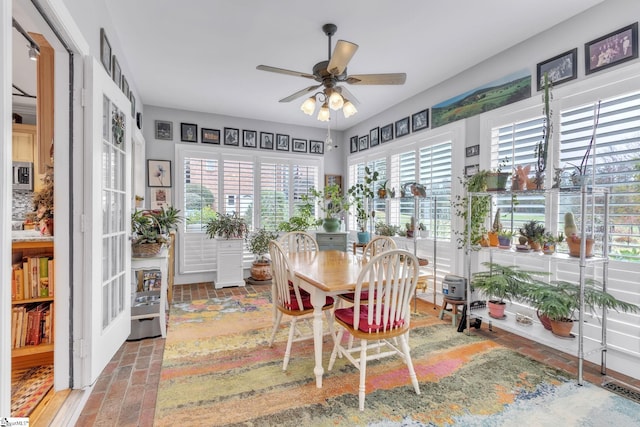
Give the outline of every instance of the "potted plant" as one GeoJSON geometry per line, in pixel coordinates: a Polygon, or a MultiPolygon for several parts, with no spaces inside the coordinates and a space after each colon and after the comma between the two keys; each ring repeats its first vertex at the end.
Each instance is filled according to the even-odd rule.
{"type": "Polygon", "coordinates": [[[322,220],[315,218],[313,209],[314,207],[313,202],[309,196],[304,193],[301,197],[303,203],[296,205],[296,215],[290,217],[288,221],[281,222],[278,226],[278,231],[288,232],[295,231],[306,231],[312,227],[316,227],[322,223],[322,220]]]}
{"type": "Polygon", "coordinates": [[[510,249],[511,247],[512,242],[512,238],[514,234],[512,230],[501,229],[497,234],[498,242],[498,246],[501,248],[506,249],[510,249]]]}
{"type": "MultiPolygon", "coordinates": [[[[549,284],[541,283],[528,287],[524,293],[524,298],[538,311],[538,315],[545,328],[550,329],[554,334],[565,337],[570,337],[576,311],[580,309],[580,288],[578,284],[565,281],[553,281],[549,284]],[[549,324],[545,326],[545,318],[549,319],[549,324]]],[[[638,306],[617,299],[601,289],[601,284],[595,280],[590,279],[585,281],[584,294],[584,300],[585,310],[594,314],[596,313],[596,308],[609,309],[626,312],[638,312],[638,306]]]]}
{"type": "Polygon", "coordinates": [[[395,236],[398,232],[400,227],[392,225],[388,225],[384,222],[382,221],[378,221],[375,225],[375,232],[377,235],[384,236],[395,236]]]}
{"type": "Polygon", "coordinates": [[[215,217],[211,218],[206,224],[205,230],[209,238],[215,238],[215,237],[227,239],[245,239],[248,233],[248,227],[244,218],[237,215],[237,213],[218,213],[215,217]]]}
{"type": "Polygon", "coordinates": [[[377,194],[379,198],[383,199],[387,197],[388,190],[387,188],[387,184],[388,180],[384,180],[379,186],[377,190],[377,194]]]}
{"type": "Polygon", "coordinates": [[[540,242],[545,233],[545,228],[543,224],[536,220],[532,220],[525,223],[519,230],[520,235],[526,237],[529,245],[534,251],[541,251],[541,244],[540,242]]]}
{"type": "Polygon", "coordinates": [[[536,156],[536,163],[535,176],[533,183],[536,189],[542,189],[544,182],[548,156],[548,149],[552,131],[551,104],[552,95],[551,91],[552,87],[552,83],[548,76],[548,73],[545,72],[543,78],[543,88],[542,92],[543,110],[544,120],[543,118],[542,138],[535,147],[534,152],[536,156]]]}
{"type": "Polygon", "coordinates": [[[49,167],[43,179],[43,185],[42,189],[34,194],[33,201],[35,216],[35,221],[42,235],[53,235],[54,200],[53,168],[49,167]]]}
{"type": "Polygon", "coordinates": [[[556,247],[558,243],[564,242],[564,234],[561,232],[556,235],[550,232],[546,232],[540,239],[542,246],[543,253],[548,255],[552,254],[556,251],[556,247]]]}
{"type": "Polygon", "coordinates": [[[324,230],[328,232],[334,232],[338,230],[340,226],[340,214],[348,210],[349,206],[349,202],[343,195],[341,190],[338,184],[331,184],[324,187],[324,190],[318,190],[312,187],[309,192],[316,202],[320,210],[324,212],[324,219],[322,223],[324,230]]]}
{"type": "Polygon", "coordinates": [[[500,220],[500,208],[497,208],[494,218],[491,231],[489,233],[488,231],[489,246],[495,246],[493,247],[499,246],[498,235],[502,230],[502,224],[500,220]]]}
{"type": "Polygon", "coordinates": [[[474,273],[472,277],[472,287],[483,291],[486,296],[490,298],[488,302],[489,315],[494,318],[501,319],[505,317],[504,313],[506,304],[505,300],[511,301],[521,299],[530,285],[539,281],[532,276],[543,274],[539,272],[523,270],[516,266],[506,266],[490,262],[483,262],[483,264],[489,270],[474,273]]]}
{"type": "MultiPolygon", "coordinates": [[[[372,214],[368,208],[368,202],[373,199],[374,195],[372,188],[373,184],[378,180],[379,175],[378,171],[371,171],[369,167],[365,167],[363,182],[357,183],[351,186],[347,192],[349,196],[351,204],[355,206],[356,214],[356,219],[358,231],[358,243],[367,243],[370,238],[369,232],[367,230],[367,223],[372,214]]],[[[386,186],[386,180],[384,184],[386,186]]]]}
{"type": "MultiPolygon", "coordinates": [[[[600,107],[601,101],[598,101],[595,114],[594,125],[592,131],[592,135],[589,143],[579,166],[569,163],[575,168],[571,175],[571,181],[574,186],[581,186],[587,183],[587,169],[589,157],[595,143],[597,127],[599,122],[600,111],[600,107]]],[[[567,239],[569,236],[567,234],[567,239]]]]}
{"type": "Polygon", "coordinates": [[[498,162],[498,167],[493,171],[487,172],[486,177],[486,191],[504,191],[506,188],[508,179],[512,175],[508,172],[502,172],[502,169],[508,160],[507,158],[506,158],[498,162]]]}
{"type": "Polygon", "coordinates": [[[248,240],[248,248],[256,257],[251,268],[251,277],[258,281],[272,280],[271,272],[270,261],[266,255],[269,250],[269,241],[278,239],[278,233],[264,228],[259,228],[259,229],[250,234],[248,240]]]}
{"type": "Polygon", "coordinates": [[[466,195],[464,197],[458,196],[451,202],[457,216],[464,220],[464,224],[463,231],[456,230],[457,240],[459,249],[466,247],[467,243],[474,245],[478,245],[486,232],[485,221],[490,211],[491,206],[490,204],[491,200],[490,196],[475,196],[471,198],[471,211],[468,210],[469,193],[482,192],[487,191],[487,176],[490,171],[483,170],[471,176],[459,179],[465,190],[466,195]],[[466,225],[468,218],[470,222],[470,236],[466,225]]]}
{"type": "Polygon", "coordinates": [[[423,238],[424,238],[428,237],[426,229],[426,227],[421,221],[418,225],[418,229],[420,233],[420,237],[423,238]]]}
{"type": "Polygon", "coordinates": [[[152,256],[158,254],[164,244],[168,242],[169,238],[169,233],[177,228],[177,224],[181,222],[183,218],[178,215],[180,211],[172,207],[166,209],[154,210],[135,210],[131,215],[132,239],[132,256],[137,257],[152,256]]]}
{"type": "MultiPolygon", "coordinates": [[[[581,239],[578,235],[578,230],[573,213],[571,212],[566,212],[564,218],[564,231],[569,249],[569,255],[573,257],[581,257],[581,239]]],[[[593,238],[587,237],[585,241],[585,257],[591,257],[592,255],[594,242],[595,242],[593,238]]]]}

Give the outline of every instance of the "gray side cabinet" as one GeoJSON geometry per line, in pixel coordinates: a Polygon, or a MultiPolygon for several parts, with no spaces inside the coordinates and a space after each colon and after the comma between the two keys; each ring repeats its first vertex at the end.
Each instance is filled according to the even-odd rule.
{"type": "Polygon", "coordinates": [[[347,232],[316,232],[316,240],[318,244],[320,250],[340,250],[346,252],[347,250],[347,232]]]}

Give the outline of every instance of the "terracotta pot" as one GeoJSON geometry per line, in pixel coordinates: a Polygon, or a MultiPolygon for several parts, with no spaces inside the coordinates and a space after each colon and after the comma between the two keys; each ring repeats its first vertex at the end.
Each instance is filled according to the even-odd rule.
{"type": "Polygon", "coordinates": [[[505,311],[506,305],[504,302],[494,301],[489,301],[488,304],[489,315],[492,317],[497,319],[501,319],[505,317],[504,313],[505,311]]]}
{"type": "MultiPolygon", "coordinates": [[[[569,247],[569,255],[573,257],[580,257],[581,253],[580,252],[581,239],[575,236],[570,236],[572,237],[567,238],[567,243],[569,247]]],[[[585,247],[586,251],[586,257],[591,257],[593,250],[594,239],[587,238],[585,247]]]]}
{"type": "Polygon", "coordinates": [[[551,319],[550,321],[551,325],[551,329],[554,334],[559,336],[566,337],[572,337],[571,332],[573,325],[573,320],[564,320],[560,321],[551,319]]]}
{"type": "Polygon", "coordinates": [[[258,281],[264,281],[272,279],[270,262],[254,261],[251,268],[250,273],[252,278],[258,281]]]}
{"type": "Polygon", "coordinates": [[[489,246],[496,247],[499,245],[498,234],[495,232],[488,232],[489,244],[489,246]]]}
{"type": "Polygon", "coordinates": [[[529,239],[528,243],[532,250],[535,251],[539,251],[541,250],[541,246],[540,243],[530,240],[529,239]]]}
{"type": "Polygon", "coordinates": [[[538,317],[538,318],[545,329],[550,331],[551,329],[551,319],[547,316],[537,311],[536,313],[538,317]]]}

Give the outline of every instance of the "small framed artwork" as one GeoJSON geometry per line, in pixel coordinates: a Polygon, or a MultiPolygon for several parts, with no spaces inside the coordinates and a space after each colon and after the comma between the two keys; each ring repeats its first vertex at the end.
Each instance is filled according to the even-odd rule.
{"type": "Polygon", "coordinates": [[[243,130],[243,147],[257,148],[257,132],[252,130],[243,130]]]}
{"type": "Polygon", "coordinates": [[[136,117],[135,112],[136,114],[136,100],[134,95],[132,91],[131,91],[129,95],[129,97],[131,104],[131,112],[132,118],[134,118],[136,117]]]}
{"type": "Polygon", "coordinates": [[[113,55],[112,62],[112,78],[113,80],[117,85],[119,88],[121,85],[121,81],[122,75],[121,68],[119,64],[115,55],[113,55]]]}
{"type": "Polygon", "coordinates": [[[585,74],[590,74],[620,64],[638,57],[638,22],[635,23],[600,37],[585,44],[585,74]]]}
{"type": "Polygon", "coordinates": [[[379,126],[375,128],[371,129],[369,133],[369,143],[370,147],[373,147],[379,145],[380,141],[379,136],[380,131],[379,126]]]}
{"type": "Polygon", "coordinates": [[[173,138],[172,125],[172,121],[168,121],[156,120],[155,123],[155,139],[160,140],[172,140],[173,138]]]}
{"type": "Polygon", "coordinates": [[[319,154],[324,154],[324,141],[313,140],[309,140],[309,151],[310,153],[319,154]]]}
{"type": "Polygon", "coordinates": [[[350,139],[350,152],[353,153],[358,151],[358,136],[352,136],[350,139]]]}
{"type": "Polygon", "coordinates": [[[412,128],[412,132],[413,132],[427,128],[429,124],[428,121],[428,108],[412,115],[411,118],[412,128]]]}
{"type": "Polygon", "coordinates": [[[537,64],[537,90],[541,91],[544,85],[544,75],[547,75],[550,83],[554,86],[577,78],[577,48],[563,53],[552,58],[537,64]]]}
{"type": "Polygon", "coordinates": [[[360,136],[358,142],[358,151],[362,151],[368,149],[369,147],[369,136],[367,135],[363,135],[365,136],[360,136]]]}
{"type": "Polygon", "coordinates": [[[465,167],[465,175],[466,177],[470,177],[474,175],[479,172],[479,165],[477,164],[473,165],[469,165],[465,167]]]}
{"type": "MultiPolygon", "coordinates": [[[[105,32],[104,28],[100,28],[100,53],[101,61],[103,65],[109,74],[113,73],[112,72],[112,49],[105,32]]],[[[121,83],[117,82],[118,86],[121,83]]]]}
{"type": "Polygon", "coordinates": [[[394,136],[393,124],[389,124],[387,125],[386,125],[381,128],[380,137],[381,142],[384,143],[393,140],[394,136]]]}
{"type": "Polygon", "coordinates": [[[224,145],[239,146],[239,129],[233,128],[229,128],[225,127],[224,130],[224,145]]]}
{"type": "Polygon", "coordinates": [[[127,96],[129,93],[129,87],[128,82],[125,76],[123,74],[121,80],[121,89],[127,96]]]}
{"type": "Polygon", "coordinates": [[[276,134],[276,149],[278,150],[285,151],[289,151],[289,135],[280,134],[276,134]]]}
{"type": "Polygon", "coordinates": [[[171,187],[171,161],[167,160],[147,160],[148,174],[148,187],[171,187]]]}
{"type": "Polygon", "coordinates": [[[157,209],[166,208],[171,205],[171,189],[167,188],[155,188],[151,190],[151,197],[150,208],[153,210],[157,209]]]}
{"type": "Polygon", "coordinates": [[[215,129],[201,128],[201,142],[203,143],[214,144],[220,144],[220,131],[219,129],[215,129]]]}
{"type": "Polygon", "coordinates": [[[188,123],[181,123],[181,141],[186,142],[197,142],[197,125],[188,123]]]}
{"type": "Polygon", "coordinates": [[[466,157],[471,157],[479,155],[480,148],[479,143],[478,145],[470,146],[471,147],[466,147],[466,157]]]}
{"type": "Polygon", "coordinates": [[[263,149],[273,150],[274,146],[274,135],[273,133],[265,132],[261,132],[260,135],[260,148],[263,149]]]}
{"type": "Polygon", "coordinates": [[[340,175],[334,175],[328,174],[326,175],[325,176],[325,187],[329,186],[330,185],[338,185],[341,191],[342,189],[342,176],[340,175]]]}
{"type": "Polygon", "coordinates": [[[399,120],[395,122],[395,132],[396,138],[398,138],[409,134],[410,133],[409,124],[409,117],[405,117],[405,118],[399,120]]]}
{"type": "Polygon", "coordinates": [[[295,152],[301,152],[306,153],[307,151],[307,140],[305,139],[293,138],[292,141],[292,151],[295,152]]]}

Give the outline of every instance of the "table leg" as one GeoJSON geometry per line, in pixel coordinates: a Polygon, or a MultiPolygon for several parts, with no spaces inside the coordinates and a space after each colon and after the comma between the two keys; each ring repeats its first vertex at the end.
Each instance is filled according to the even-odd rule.
{"type": "Polygon", "coordinates": [[[322,380],[324,371],[322,363],[323,341],[323,312],[322,308],[326,301],[326,295],[319,290],[315,289],[311,293],[311,301],[314,308],[313,326],[315,362],[314,373],[316,377],[316,384],[317,388],[322,388],[322,380]]]}

